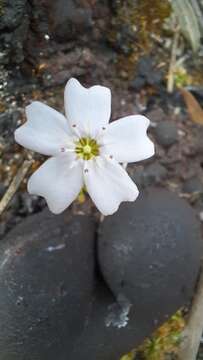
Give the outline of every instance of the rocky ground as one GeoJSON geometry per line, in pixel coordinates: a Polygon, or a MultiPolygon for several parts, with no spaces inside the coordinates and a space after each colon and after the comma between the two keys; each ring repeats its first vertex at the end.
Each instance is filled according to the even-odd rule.
{"type": "MultiPolygon", "coordinates": [[[[33,157],[35,161],[26,178],[1,218],[0,227],[0,240],[17,224],[22,222],[27,216],[39,212],[46,207],[45,201],[37,197],[31,197],[26,190],[27,177],[40,165],[44,158],[39,155],[29,153],[14,142],[13,133],[16,127],[25,121],[24,107],[33,100],[40,100],[63,112],[63,91],[66,81],[72,76],[76,77],[86,86],[97,84],[108,86],[112,91],[112,120],[134,113],[147,115],[151,121],[149,133],[156,146],[156,154],[153,159],[128,166],[129,172],[140,190],[155,185],[171,190],[190,203],[195,210],[199,222],[203,225],[203,126],[194,123],[189,115],[181,94],[176,85],[189,86],[199,103],[203,106],[203,86],[201,68],[201,51],[195,57],[189,47],[181,37],[179,58],[186,57],[184,72],[177,73],[174,89],[170,95],[167,91],[167,77],[170,61],[173,33],[161,34],[155,26],[151,39],[146,27],[145,46],[141,47],[141,29],[137,33],[126,19],[132,18],[131,2],[125,7],[122,2],[112,1],[110,7],[108,1],[101,1],[99,5],[94,1],[68,1],[60,0],[57,5],[47,0],[42,2],[40,9],[35,1],[18,0],[14,6],[8,2],[5,8],[0,4],[0,10],[3,14],[1,41],[0,129],[0,197],[4,194],[16,172],[24,159],[33,157]]],[[[168,8],[160,8],[159,1],[155,1],[155,17],[159,19],[159,28],[170,12],[168,8]]],[[[85,204],[72,205],[72,211],[95,211],[87,197],[85,204]]]]}

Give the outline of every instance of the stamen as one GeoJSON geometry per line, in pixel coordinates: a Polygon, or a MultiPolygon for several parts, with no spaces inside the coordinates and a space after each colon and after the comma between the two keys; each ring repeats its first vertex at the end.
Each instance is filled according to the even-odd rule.
{"type": "Polygon", "coordinates": [[[65,148],[63,147],[59,150],[64,153],[67,152],[65,153],[70,152],[75,152],[75,149],[71,148],[73,149],[69,148],[65,148]]]}
{"type": "Polygon", "coordinates": [[[99,149],[100,145],[96,142],[96,140],[89,137],[83,137],[76,141],[75,144],[75,151],[78,157],[83,159],[84,160],[89,160],[99,155],[99,149]]]}
{"type": "Polygon", "coordinates": [[[72,127],[76,136],[79,138],[81,137],[81,134],[76,124],[72,124],[72,127]]]}
{"type": "Polygon", "coordinates": [[[84,153],[87,154],[91,154],[91,150],[92,150],[90,146],[88,144],[84,146],[83,149],[84,153]]]}

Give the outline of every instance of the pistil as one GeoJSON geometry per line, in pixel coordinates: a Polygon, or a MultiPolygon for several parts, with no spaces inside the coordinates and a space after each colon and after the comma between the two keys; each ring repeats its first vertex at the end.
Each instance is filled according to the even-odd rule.
{"type": "Polygon", "coordinates": [[[97,140],[88,137],[79,138],[81,139],[76,142],[76,144],[75,151],[78,156],[79,157],[85,160],[89,160],[99,155],[99,146],[96,141],[97,140]]]}

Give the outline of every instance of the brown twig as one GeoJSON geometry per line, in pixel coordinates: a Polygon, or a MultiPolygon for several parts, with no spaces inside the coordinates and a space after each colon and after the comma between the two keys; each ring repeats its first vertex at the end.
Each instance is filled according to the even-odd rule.
{"type": "Polygon", "coordinates": [[[174,88],[174,72],[176,64],[176,54],[178,45],[179,35],[179,26],[176,26],[175,30],[174,31],[174,35],[172,44],[171,55],[170,63],[169,68],[167,86],[167,91],[170,93],[172,93],[174,88]]]}
{"type": "Polygon", "coordinates": [[[12,181],[10,185],[0,202],[0,216],[7,207],[12,198],[15,194],[28,171],[33,162],[33,160],[25,160],[15,176],[12,181]]]}
{"type": "Polygon", "coordinates": [[[186,326],[183,332],[183,340],[180,346],[178,357],[179,360],[195,360],[197,355],[202,334],[203,328],[203,267],[201,267],[201,270],[198,284],[197,289],[192,305],[189,315],[188,321],[186,326]]]}

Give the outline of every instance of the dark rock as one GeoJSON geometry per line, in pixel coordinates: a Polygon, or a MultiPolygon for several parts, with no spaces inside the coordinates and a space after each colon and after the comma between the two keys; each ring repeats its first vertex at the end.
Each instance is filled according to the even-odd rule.
{"type": "Polygon", "coordinates": [[[139,61],[137,67],[137,73],[142,76],[145,76],[146,78],[150,75],[151,77],[153,66],[153,61],[151,57],[147,56],[143,56],[139,61]]]}
{"type": "Polygon", "coordinates": [[[11,0],[4,0],[1,5],[3,7],[2,12],[0,27],[1,30],[5,28],[12,30],[19,26],[25,13],[25,9],[26,1],[28,0],[16,0],[15,3],[11,0]]]}
{"type": "Polygon", "coordinates": [[[19,198],[20,196],[20,204],[18,212],[19,215],[26,216],[26,215],[41,211],[46,205],[45,199],[37,196],[32,196],[32,197],[25,191],[26,192],[21,192],[19,198]]]}
{"type": "Polygon", "coordinates": [[[9,143],[13,143],[14,141],[13,133],[17,126],[17,122],[19,119],[21,115],[19,111],[15,110],[17,111],[9,112],[7,112],[0,114],[0,133],[2,137],[9,141],[9,143]]]}
{"type": "Polygon", "coordinates": [[[113,46],[120,52],[120,51],[124,53],[126,55],[130,55],[132,52],[132,48],[130,45],[130,41],[131,43],[134,39],[134,32],[131,27],[130,24],[122,23],[120,25],[115,34],[115,42],[113,42],[113,46]]]}
{"type": "Polygon", "coordinates": [[[203,131],[202,127],[199,127],[195,133],[194,144],[195,150],[198,155],[203,155],[203,140],[202,142],[203,136],[203,131]]]}
{"type": "Polygon", "coordinates": [[[157,162],[150,164],[143,169],[144,170],[139,169],[135,170],[132,176],[133,180],[134,180],[138,187],[146,187],[150,185],[160,184],[167,176],[167,172],[166,168],[157,162]]]}
{"type": "Polygon", "coordinates": [[[68,40],[72,40],[80,35],[92,27],[93,23],[92,18],[92,12],[90,7],[84,7],[81,3],[79,7],[77,4],[77,1],[73,0],[65,1],[67,0],[60,0],[53,3],[52,14],[52,28],[53,34],[59,41],[64,42],[68,40]]]}
{"type": "Polygon", "coordinates": [[[136,184],[138,188],[144,187],[143,186],[143,170],[144,172],[143,168],[140,168],[135,166],[135,169],[130,175],[132,179],[136,184]]]}
{"type": "Polygon", "coordinates": [[[150,85],[159,85],[161,82],[163,78],[163,73],[159,70],[153,70],[151,74],[151,75],[148,76],[147,83],[150,85]]]}
{"type": "Polygon", "coordinates": [[[153,58],[148,56],[144,56],[139,60],[136,71],[136,76],[134,80],[132,80],[131,85],[130,83],[132,89],[136,90],[140,90],[143,86],[148,85],[158,85],[162,81],[163,75],[162,71],[159,70],[161,69],[157,69],[152,59],[153,58]]]}
{"type": "Polygon", "coordinates": [[[122,297],[132,305],[129,318],[133,317],[138,328],[145,333],[145,328],[153,327],[161,323],[180,308],[191,300],[199,269],[202,255],[202,241],[198,222],[196,219],[194,210],[184,200],[179,198],[174,194],[162,189],[151,188],[150,190],[143,192],[135,203],[123,204],[115,215],[106,218],[101,225],[98,243],[98,253],[100,266],[104,278],[117,299],[122,297]]]}
{"type": "Polygon", "coordinates": [[[143,313],[132,314],[131,309],[131,305],[124,299],[120,298],[121,304],[117,303],[108,288],[100,280],[97,285],[94,296],[92,310],[88,315],[87,320],[87,324],[82,334],[79,338],[73,352],[69,358],[69,360],[82,360],[86,359],[91,360],[118,360],[125,354],[132,350],[137,345],[143,341],[145,337],[151,333],[155,326],[156,325],[151,322],[152,314],[148,320],[143,313]]]}
{"type": "Polygon", "coordinates": [[[184,193],[195,193],[193,192],[203,193],[203,184],[201,180],[199,178],[195,177],[191,177],[191,178],[186,180],[183,185],[183,187],[182,189],[184,193]]]}
{"type": "Polygon", "coordinates": [[[6,190],[6,186],[2,183],[0,181],[0,198],[3,196],[6,190]]]}
{"type": "Polygon", "coordinates": [[[92,359],[103,360],[111,359],[117,360],[131,349],[135,347],[161,323],[191,298],[198,272],[202,250],[201,239],[199,225],[196,221],[193,210],[186,203],[167,191],[154,189],[147,193],[135,204],[123,205],[116,215],[106,218],[101,226],[98,244],[99,258],[103,274],[115,296],[106,287],[102,280],[98,279],[93,300],[93,306],[88,316],[87,325],[80,337],[70,359],[75,360],[92,359]]]}
{"type": "Polygon", "coordinates": [[[143,185],[146,186],[158,184],[163,180],[165,179],[167,175],[167,171],[166,168],[157,162],[155,162],[145,167],[143,174],[143,185]]]}
{"type": "Polygon", "coordinates": [[[153,108],[149,111],[146,113],[146,115],[150,120],[152,122],[157,123],[157,121],[163,121],[165,120],[167,115],[165,113],[161,107],[155,107],[153,108]]]}
{"type": "Polygon", "coordinates": [[[20,205],[20,198],[19,193],[16,193],[9,203],[9,205],[8,205],[11,211],[11,212],[16,213],[18,212],[20,205]]]}
{"type": "Polygon", "coordinates": [[[142,89],[146,84],[146,79],[144,77],[140,76],[138,77],[137,77],[133,80],[132,80],[130,84],[130,88],[131,88],[136,91],[138,91],[142,89]]]}
{"type": "Polygon", "coordinates": [[[160,324],[179,308],[191,299],[198,272],[202,250],[202,244],[198,223],[195,218],[194,213],[187,203],[168,191],[151,189],[140,196],[137,202],[129,204],[123,204],[117,214],[105,219],[100,228],[97,248],[102,277],[99,272],[95,273],[95,247],[94,243],[95,225],[88,216],[72,216],[66,212],[59,216],[53,216],[47,211],[29,218],[10,232],[0,245],[0,358],[12,360],[26,359],[61,360],[86,360],[116,360],[136,346],[160,324]],[[103,276],[108,285],[104,282],[103,276]]]}
{"type": "Polygon", "coordinates": [[[17,0],[14,2],[11,0],[6,0],[1,2],[0,6],[2,7],[0,10],[1,11],[0,34],[0,47],[1,55],[0,64],[8,64],[11,60],[12,64],[17,64],[21,62],[24,58],[23,51],[23,44],[26,38],[28,27],[29,20],[28,17],[28,13],[27,0],[17,0]]]}
{"type": "Polygon", "coordinates": [[[161,145],[165,147],[169,147],[175,143],[178,139],[178,134],[176,125],[173,122],[169,121],[163,121],[158,124],[157,127],[154,128],[154,133],[156,137],[157,142],[161,145]]]}
{"type": "Polygon", "coordinates": [[[75,346],[76,340],[82,331],[85,323],[91,302],[93,289],[94,243],[95,225],[88,216],[72,216],[66,212],[59,216],[52,216],[47,210],[42,213],[31,217],[12,230],[0,245],[0,330],[1,334],[0,341],[0,358],[13,360],[26,359],[33,360],[38,359],[49,360],[57,358],[63,360],[67,359],[75,346]]]}
{"type": "Polygon", "coordinates": [[[0,225],[0,238],[5,234],[6,230],[6,222],[1,220],[0,225]]]}

